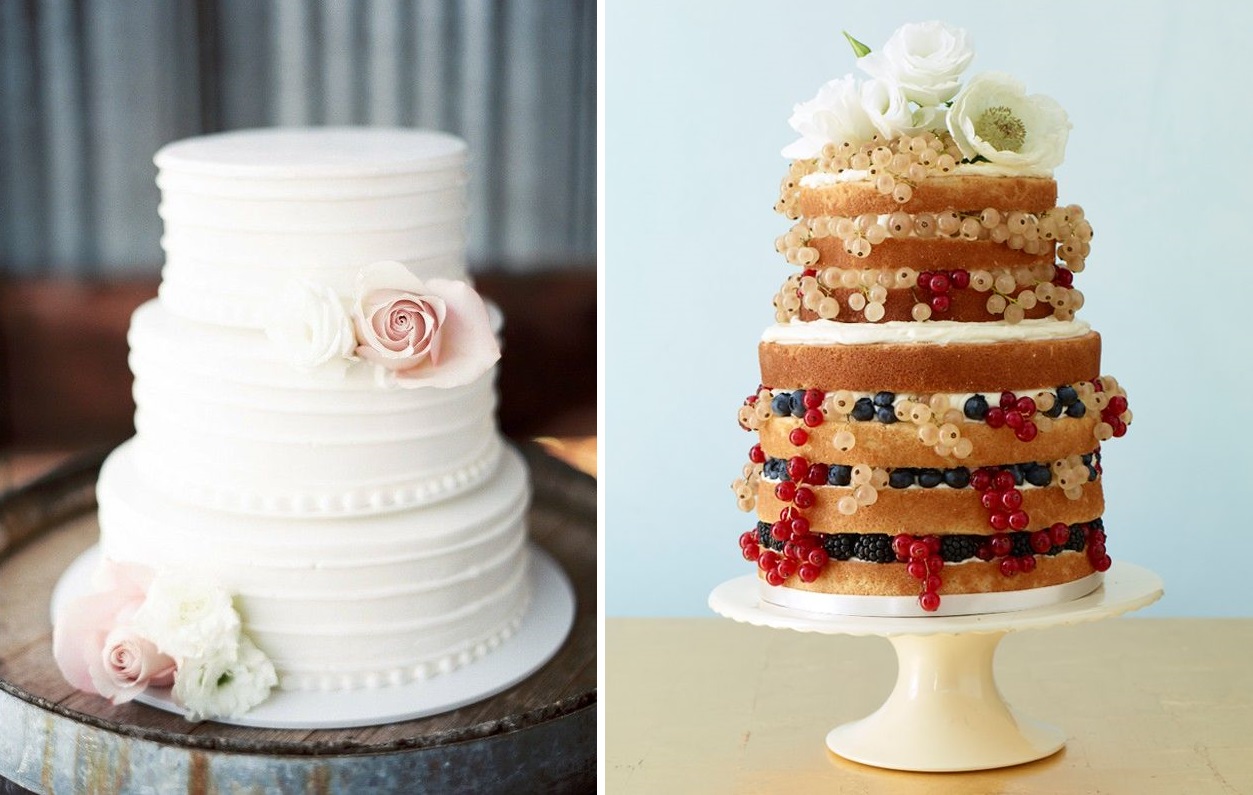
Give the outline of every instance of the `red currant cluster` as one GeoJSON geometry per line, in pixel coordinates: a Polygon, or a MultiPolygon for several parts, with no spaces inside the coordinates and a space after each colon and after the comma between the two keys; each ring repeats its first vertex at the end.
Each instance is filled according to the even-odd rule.
{"type": "Polygon", "coordinates": [[[998,470],[986,466],[972,473],[970,481],[972,488],[981,493],[980,499],[983,507],[989,511],[989,523],[993,529],[998,531],[1013,530],[1025,530],[1030,522],[1027,512],[1022,509],[1023,499],[1022,492],[1016,488],[1015,477],[1006,469],[998,470]]]}
{"type": "Polygon", "coordinates": [[[1089,525],[1085,529],[1085,547],[1089,562],[1097,572],[1107,571],[1112,564],[1111,558],[1106,552],[1106,536],[1103,529],[1089,525]]]}
{"type": "Polygon", "coordinates": [[[948,312],[951,307],[951,300],[950,291],[954,289],[967,289],[970,284],[970,275],[968,271],[962,270],[950,270],[948,271],[922,271],[917,278],[917,286],[923,293],[934,314],[939,315],[948,312]]]}
{"type": "MultiPolygon", "coordinates": [[[[1112,427],[1113,437],[1123,437],[1127,431],[1127,424],[1121,419],[1121,415],[1128,410],[1128,403],[1126,398],[1120,395],[1111,396],[1106,405],[1101,411],[1101,419],[1112,427]]],[[[1094,383],[1094,387],[1100,391],[1099,381],[1094,383]]]]}
{"type": "Polygon", "coordinates": [[[785,508],[770,529],[771,537],[783,543],[782,555],[770,549],[762,549],[756,530],[748,530],[739,537],[742,553],[746,560],[754,561],[765,574],[766,582],[773,586],[781,586],[790,576],[797,575],[804,582],[809,583],[816,580],[829,561],[828,553],[824,549],[820,538],[810,532],[809,521],[791,508],[785,508]]]}
{"type": "Polygon", "coordinates": [[[1073,284],[1073,273],[1068,269],[1061,267],[1057,267],[1052,282],[1055,285],[1066,288],[1071,288],[1073,284]]]}
{"type": "Polygon", "coordinates": [[[893,537],[892,548],[898,561],[907,563],[906,569],[909,575],[921,583],[921,592],[917,600],[922,609],[928,612],[935,612],[940,605],[939,590],[942,584],[940,573],[944,565],[940,552],[941,544],[939,537],[934,535],[918,537],[902,533],[893,537]]]}
{"type": "Polygon", "coordinates": [[[828,465],[820,463],[811,463],[802,456],[794,456],[787,461],[787,470],[790,480],[779,482],[775,489],[775,495],[782,502],[791,503],[798,509],[807,509],[813,507],[817,498],[811,487],[827,485],[829,473],[828,465]]]}
{"type": "Polygon", "coordinates": [[[1001,392],[999,406],[992,407],[987,410],[984,420],[988,426],[994,429],[1008,427],[1014,430],[1016,436],[1020,441],[1029,442],[1036,438],[1039,429],[1031,419],[1037,411],[1035,401],[1029,397],[1018,398],[1011,392],[1001,392]]]}

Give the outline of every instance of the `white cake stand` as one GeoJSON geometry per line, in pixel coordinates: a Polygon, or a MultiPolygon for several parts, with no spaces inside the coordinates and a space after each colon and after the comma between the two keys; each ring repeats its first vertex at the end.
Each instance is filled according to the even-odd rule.
{"type": "Polygon", "coordinates": [[[1067,735],[1060,729],[1019,714],[1006,703],[995,682],[992,657],[1001,639],[1008,632],[1068,625],[1113,617],[1151,604],[1163,595],[1162,581],[1155,573],[1133,564],[1118,562],[1106,573],[1102,587],[1081,598],[1061,604],[1013,612],[945,617],[878,617],[822,615],[761,602],[757,576],[747,575],[720,584],[709,596],[709,606],[722,616],[753,625],[827,634],[874,635],[888,638],[897,652],[898,676],[894,689],[883,705],[868,717],[832,729],[825,739],[829,749],[840,756],[863,764],[892,769],[929,772],[953,772],[1005,767],[1044,758],[1062,749],[1067,735]]]}

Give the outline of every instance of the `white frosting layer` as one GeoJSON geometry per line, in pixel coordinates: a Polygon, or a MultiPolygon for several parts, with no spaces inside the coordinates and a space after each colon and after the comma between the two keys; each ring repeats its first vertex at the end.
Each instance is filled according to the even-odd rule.
{"type": "MultiPolygon", "coordinates": [[[[1052,178],[1053,171],[1045,169],[1011,167],[1001,164],[981,163],[959,163],[947,176],[974,176],[1040,178],[1052,178]]],[[[819,172],[809,174],[801,178],[800,186],[810,188],[819,188],[837,184],[862,181],[869,182],[871,178],[869,172],[862,170],[847,169],[839,173],[819,172]]]]}
{"type": "Polygon", "coordinates": [[[984,344],[1000,342],[1074,338],[1089,333],[1090,327],[1086,322],[1078,320],[1062,321],[1050,318],[1024,320],[1016,324],[997,322],[976,323],[953,321],[893,321],[878,323],[844,323],[827,320],[802,321],[794,320],[766,328],[761,341],[782,344],[796,344],[839,345],[911,343],[954,344],[984,344]]]}
{"type": "Polygon", "coordinates": [[[322,128],[247,131],[202,137],[172,144],[157,154],[166,258],[161,293],[171,311],[188,318],[223,325],[260,328],[274,292],[293,277],[323,282],[348,297],[358,268],[380,260],[400,260],[421,278],[466,278],[464,227],[466,212],[465,144],[452,136],[412,130],[322,128]]]}
{"type": "Polygon", "coordinates": [[[514,627],[526,600],[525,518],[528,496],[525,468],[517,454],[507,450],[493,481],[451,499],[415,510],[366,516],[298,520],[282,517],[253,517],[188,507],[151,488],[139,463],[134,440],[115,451],[103,469],[98,486],[102,550],[107,557],[150,565],[191,569],[220,582],[233,593],[248,634],[274,662],[287,687],[328,688],[395,682],[432,674],[479,655],[514,627]]]}
{"type": "Polygon", "coordinates": [[[261,332],[219,328],[181,320],[154,300],[136,310],[129,335],[138,434],[133,457],[149,482],[185,502],[246,512],[321,515],[394,510],[443,498],[472,487],[492,474],[501,450],[494,422],[494,370],[467,386],[450,389],[390,389],[377,386],[372,367],[360,362],[341,372],[332,367],[304,373],[280,360],[261,332]]]}

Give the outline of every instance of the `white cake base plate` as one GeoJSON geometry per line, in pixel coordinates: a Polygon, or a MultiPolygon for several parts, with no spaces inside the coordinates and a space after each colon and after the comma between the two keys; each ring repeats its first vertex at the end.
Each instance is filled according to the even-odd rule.
{"type": "MultiPolygon", "coordinates": [[[[575,599],[571,584],[558,563],[537,544],[529,544],[531,602],[516,632],[495,651],[473,662],[426,680],[381,688],[332,691],[288,691],[275,689],[267,700],[240,717],[215,719],[217,723],[257,728],[290,729],[328,729],[361,727],[412,720],[449,711],[486,699],[528,678],[551,658],[563,644],[574,622],[575,599]]],[[[53,591],[51,608],[54,617],[59,603],[90,592],[92,576],[102,554],[96,545],[79,556],[65,571],[53,591]]],[[[181,715],[185,711],[171,700],[168,689],[149,690],[136,700],[151,706],[181,715]]]]}
{"type": "Polygon", "coordinates": [[[1007,632],[1073,624],[1113,617],[1149,605],[1163,595],[1162,580],[1148,569],[1118,561],[1105,575],[1101,588],[1070,602],[1013,612],[945,617],[882,617],[825,615],[781,607],[761,601],[755,574],[721,583],[709,596],[710,607],[722,616],[753,625],[827,634],[875,635],[889,638],[898,656],[898,677],[892,693],[877,711],[861,720],[835,727],[826,737],[827,748],[840,756],[863,764],[892,769],[928,772],[953,772],[1007,767],[1046,757],[1063,748],[1066,736],[1063,730],[1018,714],[1005,702],[994,680],[993,657],[1000,640],[1007,632]]]}

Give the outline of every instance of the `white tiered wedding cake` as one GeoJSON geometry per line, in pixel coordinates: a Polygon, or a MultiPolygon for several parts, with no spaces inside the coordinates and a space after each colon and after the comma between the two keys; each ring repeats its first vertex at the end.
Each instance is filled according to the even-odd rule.
{"type": "Polygon", "coordinates": [[[335,689],[400,684],[449,670],[493,650],[516,627],[528,602],[525,517],[530,489],[521,459],[501,442],[496,426],[494,376],[499,350],[488,309],[464,280],[465,144],[448,134],[396,129],[274,129],[212,135],[168,145],[157,154],[166,258],[159,298],[136,311],[129,334],[138,434],[109,457],[98,484],[103,567],[92,602],[71,604],[56,622],[57,659],[70,682],[120,702],[153,685],[171,685],[192,716],[236,715],[259,702],[275,683],[286,689],[335,689]]]}

